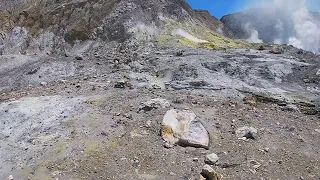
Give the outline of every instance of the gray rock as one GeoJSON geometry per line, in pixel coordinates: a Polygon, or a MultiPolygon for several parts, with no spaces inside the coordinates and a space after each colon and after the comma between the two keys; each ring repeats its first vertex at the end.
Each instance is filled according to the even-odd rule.
{"type": "Polygon", "coordinates": [[[270,51],[270,53],[277,54],[282,54],[283,53],[283,49],[282,48],[278,46],[274,46],[270,51]]]}
{"type": "Polygon", "coordinates": [[[13,178],[14,180],[13,175],[11,175],[6,179],[11,180],[13,180],[13,178]]]}
{"type": "Polygon", "coordinates": [[[167,142],[164,142],[163,146],[168,149],[169,149],[174,147],[175,146],[167,142]]]}
{"type": "Polygon", "coordinates": [[[219,158],[215,153],[211,153],[213,154],[206,155],[205,159],[205,163],[210,165],[214,165],[219,159],[219,158]]]}
{"type": "Polygon", "coordinates": [[[201,175],[205,178],[207,179],[205,180],[220,180],[220,178],[216,172],[208,165],[204,165],[202,169],[201,175]]]}
{"type": "Polygon", "coordinates": [[[257,131],[258,133],[257,129],[253,128],[254,127],[249,127],[245,126],[245,127],[238,128],[236,131],[236,134],[238,138],[254,139],[258,138],[257,137],[257,131]]]}
{"type": "Polygon", "coordinates": [[[170,107],[170,102],[168,100],[159,98],[154,98],[156,99],[152,99],[146,102],[143,102],[139,107],[139,111],[143,110],[144,111],[151,111],[153,109],[162,108],[166,108],[170,107]]]}
{"type": "Polygon", "coordinates": [[[47,86],[48,83],[46,82],[41,82],[40,85],[43,86],[47,86]]]}
{"type": "Polygon", "coordinates": [[[209,135],[207,131],[200,121],[197,120],[194,112],[185,110],[181,111],[180,110],[170,109],[165,115],[163,119],[162,126],[162,138],[171,145],[178,144],[182,146],[200,147],[208,149],[209,147],[209,135]]]}
{"type": "Polygon", "coordinates": [[[319,69],[316,74],[318,76],[320,76],[320,69],[319,69]]]}
{"type": "Polygon", "coordinates": [[[124,89],[127,88],[132,88],[132,86],[128,80],[121,80],[117,82],[116,82],[114,86],[114,88],[124,89]]]}
{"type": "Polygon", "coordinates": [[[77,54],[75,57],[76,60],[83,60],[84,59],[82,55],[81,54],[77,54]]]}

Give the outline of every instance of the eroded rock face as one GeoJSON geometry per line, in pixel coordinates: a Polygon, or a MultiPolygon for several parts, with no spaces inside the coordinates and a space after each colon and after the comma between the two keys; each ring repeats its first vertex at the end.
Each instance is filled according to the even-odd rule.
{"type": "Polygon", "coordinates": [[[209,135],[207,131],[200,121],[198,120],[194,112],[185,110],[181,111],[180,110],[170,109],[165,115],[163,119],[162,126],[162,137],[167,143],[172,144],[178,144],[182,146],[202,147],[208,149],[209,147],[209,135]]]}

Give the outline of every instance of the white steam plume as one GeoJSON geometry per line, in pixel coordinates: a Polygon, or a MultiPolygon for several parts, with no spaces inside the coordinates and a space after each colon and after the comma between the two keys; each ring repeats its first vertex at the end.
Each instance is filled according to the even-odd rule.
{"type": "Polygon", "coordinates": [[[294,24],[295,32],[296,32],[295,36],[290,37],[288,43],[299,48],[309,50],[314,52],[318,52],[319,50],[320,32],[319,25],[313,18],[310,14],[309,11],[306,6],[306,2],[302,0],[301,4],[298,9],[294,12],[292,12],[292,19],[294,24]]]}
{"type": "Polygon", "coordinates": [[[253,29],[249,30],[251,31],[251,33],[250,37],[246,40],[250,43],[261,43],[264,42],[260,39],[259,38],[259,34],[257,30],[253,29]]]}
{"type": "Polygon", "coordinates": [[[315,52],[320,52],[320,24],[319,19],[315,19],[308,9],[307,5],[311,3],[311,0],[272,0],[274,1],[266,0],[259,1],[255,1],[252,6],[268,7],[275,8],[279,10],[284,13],[286,21],[287,20],[291,22],[282,22],[283,19],[279,18],[278,22],[274,27],[278,35],[275,37],[273,42],[277,44],[288,44],[292,45],[296,47],[315,52]],[[285,23],[290,25],[288,30],[288,27],[284,28],[285,23]]]}
{"type": "Polygon", "coordinates": [[[199,43],[203,43],[208,41],[204,40],[203,40],[193,36],[185,31],[181,29],[178,29],[172,32],[173,37],[174,36],[180,36],[188,39],[194,42],[199,43]]]}
{"type": "Polygon", "coordinates": [[[252,28],[250,24],[246,24],[245,26],[245,30],[249,33],[250,33],[250,36],[247,40],[247,42],[252,43],[261,43],[264,42],[260,39],[259,38],[259,34],[257,30],[253,28],[252,28]]]}

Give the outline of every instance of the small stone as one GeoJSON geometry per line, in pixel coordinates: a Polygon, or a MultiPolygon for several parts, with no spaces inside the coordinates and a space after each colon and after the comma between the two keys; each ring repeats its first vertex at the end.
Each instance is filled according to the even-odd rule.
{"type": "Polygon", "coordinates": [[[258,168],[262,165],[259,164],[255,164],[257,165],[253,165],[254,170],[255,169],[260,169],[258,168]]]}
{"type": "Polygon", "coordinates": [[[78,60],[83,60],[83,56],[80,54],[79,54],[75,56],[75,59],[78,60]]]}
{"type": "Polygon", "coordinates": [[[57,81],[60,83],[61,83],[65,84],[67,81],[68,80],[61,79],[57,81]]]}
{"type": "Polygon", "coordinates": [[[60,172],[58,171],[54,171],[53,173],[52,171],[52,176],[56,176],[60,174],[60,172]]]}
{"type": "Polygon", "coordinates": [[[76,88],[80,88],[81,86],[81,84],[76,84],[76,88]]]}
{"type": "Polygon", "coordinates": [[[170,107],[170,102],[168,100],[159,98],[154,98],[156,99],[152,99],[146,102],[143,102],[139,107],[139,111],[143,110],[143,111],[147,112],[145,111],[151,111],[153,109],[163,108],[167,108],[170,107]]]}
{"type": "Polygon", "coordinates": [[[264,150],[265,152],[269,152],[270,148],[265,148],[264,150]]]}
{"type": "Polygon", "coordinates": [[[176,51],[176,56],[179,56],[177,57],[183,56],[183,52],[182,51],[178,51],[177,53],[176,51]]]}
{"type": "Polygon", "coordinates": [[[210,154],[205,157],[205,163],[210,165],[214,165],[219,159],[219,157],[214,153],[210,154]]]}
{"type": "Polygon", "coordinates": [[[194,162],[198,162],[199,160],[200,159],[196,157],[194,158],[193,159],[194,162]]]}
{"type": "Polygon", "coordinates": [[[320,133],[320,129],[315,129],[316,132],[320,133]]]}
{"type": "Polygon", "coordinates": [[[133,162],[133,167],[137,168],[141,166],[140,163],[140,162],[136,157],[133,162]]]}
{"type": "Polygon", "coordinates": [[[239,128],[236,130],[236,134],[238,138],[243,138],[245,137],[247,139],[256,139],[257,137],[257,131],[258,133],[257,129],[256,129],[252,127],[248,127],[247,126],[239,128]]]}
{"type": "Polygon", "coordinates": [[[205,180],[220,180],[220,178],[216,172],[208,165],[204,165],[202,169],[201,175],[205,178],[207,179],[205,180]]]}
{"type": "Polygon", "coordinates": [[[107,133],[103,131],[100,133],[102,136],[107,136],[107,133]]]}
{"type": "Polygon", "coordinates": [[[123,116],[127,118],[127,119],[131,119],[132,121],[133,117],[132,114],[127,113],[126,112],[123,116]]]}
{"type": "Polygon", "coordinates": [[[65,52],[64,56],[65,54],[65,57],[70,57],[70,53],[69,52],[65,52]]]}
{"type": "Polygon", "coordinates": [[[271,49],[273,50],[270,50],[270,53],[277,54],[282,54],[283,52],[283,50],[280,46],[276,45],[271,49]]]}
{"type": "Polygon", "coordinates": [[[163,145],[165,148],[169,149],[173,147],[175,146],[167,142],[166,141],[163,145]]]}
{"type": "Polygon", "coordinates": [[[40,82],[40,85],[43,86],[47,86],[48,83],[46,82],[40,82]]]}
{"type": "Polygon", "coordinates": [[[260,51],[266,50],[265,49],[263,45],[262,45],[261,45],[256,49],[260,51]]]}
{"type": "Polygon", "coordinates": [[[319,69],[316,74],[318,76],[320,76],[320,69],[319,69]]]}
{"type": "Polygon", "coordinates": [[[114,88],[118,88],[122,89],[127,88],[127,87],[131,89],[132,87],[131,83],[127,80],[121,80],[117,82],[116,82],[114,86],[114,88]]]}
{"type": "Polygon", "coordinates": [[[13,178],[14,180],[13,175],[11,175],[6,179],[11,180],[13,180],[13,178]]]}
{"type": "Polygon", "coordinates": [[[174,176],[176,174],[172,172],[168,173],[172,176],[174,176]]]}
{"type": "Polygon", "coordinates": [[[305,142],[305,139],[300,135],[299,134],[298,138],[301,142],[305,142]]]}
{"type": "Polygon", "coordinates": [[[257,99],[254,97],[246,97],[243,99],[244,103],[251,105],[256,105],[257,103],[257,99]]]}
{"type": "Polygon", "coordinates": [[[150,128],[152,123],[149,119],[146,123],[145,127],[148,128],[150,128]]]}

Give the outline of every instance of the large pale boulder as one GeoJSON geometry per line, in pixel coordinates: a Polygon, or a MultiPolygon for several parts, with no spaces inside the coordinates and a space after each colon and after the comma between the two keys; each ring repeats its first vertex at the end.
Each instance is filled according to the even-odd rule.
{"type": "Polygon", "coordinates": [[[162,126],[162,138],[168,143],[172,145],[177,144],[184,146],[200,147],[208,149],[209,147],[209,135],[207,131],[201,122],[197,118],[194,112],[184,110],[182,111],[178,110],[172,109],[167,111],[163,119],[162,126]]]}

